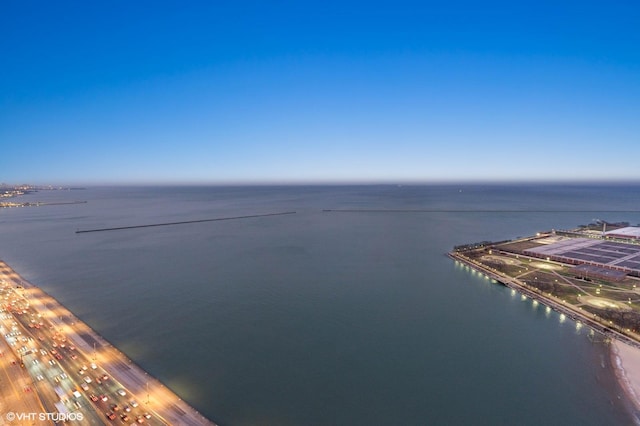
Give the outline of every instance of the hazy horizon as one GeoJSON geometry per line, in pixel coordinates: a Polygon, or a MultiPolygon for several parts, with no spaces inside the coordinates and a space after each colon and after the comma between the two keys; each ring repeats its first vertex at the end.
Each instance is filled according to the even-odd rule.
{"type": "Polygon", "coordinates": [[[610,179],[556,180],[519,180],[515,179],[505,180],[448,180],[416,181],[364,181],[334,181],[330,180],[320,181],[273,181],[269,180],[257,181],[139,181],[124,182],[116,181],[111,182],[73,181],[69,182],[51,181],[36,181],[0,182],[1,185],[16,186],[23,185],[60,187],[64,188],[103,187],[283,187],[324,186],[328,187],[335,186],[458,186],[534,186],[538,185],[545,186],[590,186],[627,185],[640,185],[640,179],[610,179]]]}

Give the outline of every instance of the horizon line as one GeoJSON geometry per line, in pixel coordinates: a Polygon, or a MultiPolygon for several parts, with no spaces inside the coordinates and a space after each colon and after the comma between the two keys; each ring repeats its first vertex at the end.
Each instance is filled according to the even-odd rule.
{"type": "Polygon", "coordinates": [[[242,180],[232,181],[220,180],[200,181],[174,180],[163,180],[151,181],[147,180],[87,182],[75,181],[71,182],[45,183],[40,182],[34,183],[2,183],[3,186],[18,186],[27,185],[31,186],[74,187],[115,187],[134,186],[143,187],[172,186],[210,186],[231,187],[254,186],[262,187],[275,186],[412,186],[485,185],[629,185],[635,185],[640,184],[640,178],[634,179],[457,179],[391,180],[266,180],[242,180]]]}

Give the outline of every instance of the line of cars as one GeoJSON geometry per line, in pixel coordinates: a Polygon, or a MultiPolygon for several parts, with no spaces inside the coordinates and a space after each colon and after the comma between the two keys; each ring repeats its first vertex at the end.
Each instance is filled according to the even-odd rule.
{"type": "MultiPolygon", "coordinates": [[[[138,407],[138,403],[133,398],[126,398],[127,392],[110,379],[106,372],[94,362],[90,362],[87,354],[77,350],[66,338],[64,328],[45,319],[29,301],[20,296],[16,290],[4,287],[0,291],[4,295],[5,303],[1,315],[13,321],[11,340],[16,343],[23,342],[25,346],[17,350],[36,356],[31,362],[33,366],[29,369],[36,382],[50,383],[62,401],[73,403],[78,410],[84,397],[91,401],[95,414],[104,413],[108,420],[115,420],[119,417],[122,422],[134,424],[145,423],[153,417],[138,407]],[[20,323],[26,334],[22,336],[16,320],[20,323]],[[80,390],[84,391],[85,395],[80,394],[80,390]],[[62,388],[68,389],[63,393],[62,388]],[[75,376],[70,379],[68,375],[75,376]],[[90,369],[85,365],[90,364],[90,369]],[[77,370],[78,376],[74,375],[77,370]]],[[[150,423],[156,424],[156,420],[150,423]]]]}
{"type": "MultiPolygon", "coordinates": [[[[138,415],[131,414],[133,408],[137,408],[139,405],[133,398],[126,404],[121,407],[118,403],[109,403],[108,396],[104,395],[97,396],[93,393],[88,397],[95,403],[107,403],[107,411],[105,411],[105,416],[110,420],[115,420],[118,416],[122,422],[127,422],[134,419],[134,424],[136,423],[141,424],[146,422],[144,421],[151,418],[150,414],[146,412],[142,414],[136,414],[138,415]]],[[[120,389],[116,392],[123,397],[127,395],[125,389],[120,389]]]]}

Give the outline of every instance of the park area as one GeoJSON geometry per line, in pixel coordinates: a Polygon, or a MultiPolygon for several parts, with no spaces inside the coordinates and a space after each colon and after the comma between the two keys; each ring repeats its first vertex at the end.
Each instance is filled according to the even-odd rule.
{"type": "Polygon", "coordinates": [[[576,266],[556,261],[532,257],[524,254],[537,245],[535,241],[506,242],[493,245],[488,245],[464,252],[465,256],[500,274],[514,278],[548,296],[552,296],[588,315],[595,316],[629,332],[636,333],[640,330],[640,278],[622,274],[614,280],[603,279],[595,274],[588,274],[576,266]]]}

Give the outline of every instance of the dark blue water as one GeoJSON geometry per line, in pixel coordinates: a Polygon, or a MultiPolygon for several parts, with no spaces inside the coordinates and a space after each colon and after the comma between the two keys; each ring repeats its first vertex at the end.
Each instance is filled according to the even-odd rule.
{"type": "Polygon", "coordinates": [[[499,240],[529,235],[541,230],[570,228],[599,219],[640,223],[639,186],[455,186],[89,188],[85,190],[40,192],[21,197],[21,201],[88,200],[83,204],[0,210],[0,256],[33,283],[46,290],[115,345],[210,418],[224,425],[505,424],[609,425],[630,423],[609,365],[607,347],[592,343],[581,328],[459,266],[444,255],[455,245],[484,240],[499,240]],[[75,230],[291,211],[293,215],[81,234],[75,230]],[[359,212],[328,212],[324,209],[349,209],[359,212]]]}

